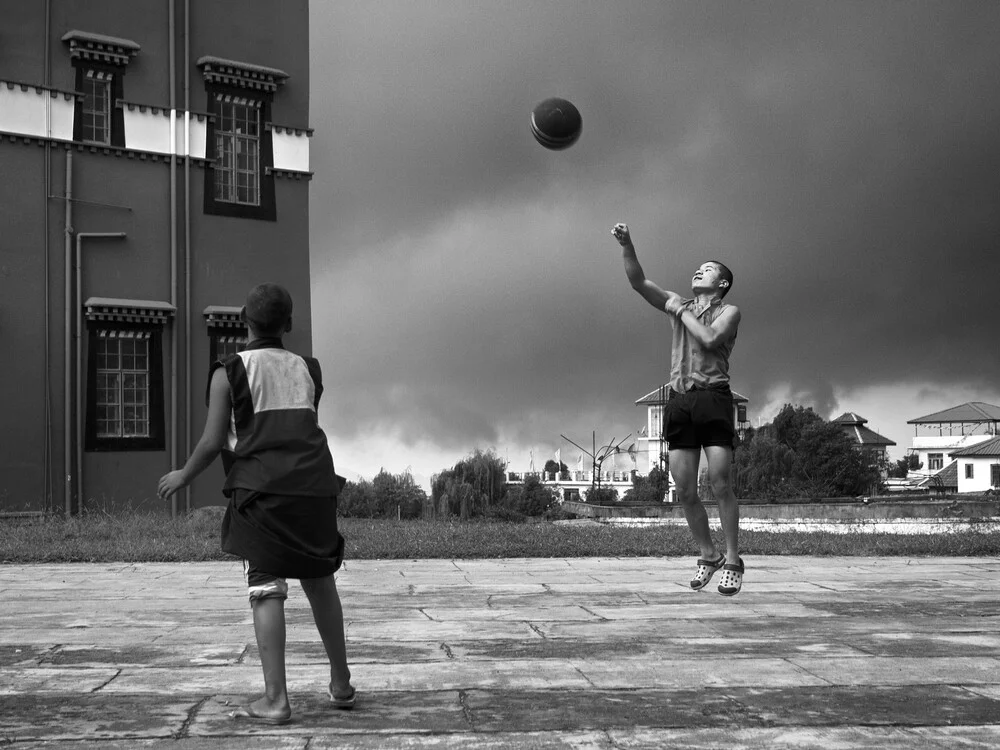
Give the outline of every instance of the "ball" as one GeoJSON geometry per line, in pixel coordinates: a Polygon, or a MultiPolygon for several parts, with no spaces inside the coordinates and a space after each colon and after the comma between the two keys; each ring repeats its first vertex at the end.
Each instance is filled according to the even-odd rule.
{"type": "Polygon", "coordinates": [[[582,131],[582,118],[578,109],[569,101],[559,98],[549,98],[536,105],[532,111],[530,121],[532,135],[540,145],[551,150],[561,150],[572,146],[578,139],[582,131]]]}

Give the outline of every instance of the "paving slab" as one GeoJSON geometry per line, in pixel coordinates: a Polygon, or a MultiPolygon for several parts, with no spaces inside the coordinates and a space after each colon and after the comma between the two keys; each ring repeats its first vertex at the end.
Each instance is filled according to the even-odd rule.
{"type": "Polygon", "coordinates": [[[349,561],[338,575],[358,704],[354,712],[331,711],[323,693],[329,669],[301,586],[292,581],[286,606],[288,682],[295,718],[287,727],[261,726],[230,718],[233,709],[262,691],[260,666],[240,563],[4,565],[4,611],[0,613],[0,747],[66,749],[122,748],[318,750],[328,748],[769,748],[983,748],[1000,746],[1000,561],[995,558],[748,558],[745,590],[734,599],[688,589],[692,558],[349,561]]]}

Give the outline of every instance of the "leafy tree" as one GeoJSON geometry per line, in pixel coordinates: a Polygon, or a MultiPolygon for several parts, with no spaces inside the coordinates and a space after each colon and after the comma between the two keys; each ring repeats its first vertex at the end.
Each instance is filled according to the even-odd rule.
{"type": "Polygon", "coordinates": [[[338,497],[338,514],[344,517],[374,517],[374,509],[376,505],[374,490],[371,481],[361,479],[357,482],[351,481],[347,482],[338,497]]]}
{"type": "Polygon", "coordinates": [[[480,514],[487,508],[496,506],[504,496],[506,484],[506,462],[492,450],[483,451],[477,448],[473,453],[460,461],[453,467],[433,476],[431,484],[431,504],[433,514],[456,515],[466,518],[480,514]]]}
{"type": "Polygon", "coordinates": [[[634,475],[633,480],[633,486],[624,494],[624,500],[637,503],[662,503],[669,489],[669,473],[655,466],[647,476],[634,475]]]}
{"type": "Polygon", "coordinates": [[[888,476],[894,478],[906,478],[909,472],[921,469],[924,465],[919,460],[919,455],[914,453],[906,456],[892,463],[888,472],[888,476]]]}
{"type": "Polygon", "coordinates": [[[542,516],[556,504],[556,494],[551,488],[544,485],[534,476],[526,478],[523,484],[509,486],[503,505],[512,510],[527,516],[542,516]]]}
{"type": "Polygon", "coordinates": [[[381,468],[379,474],[371,481],[362,479],[357,482],[347,482],[338,499],[338,511],[342,516],[349,517],[383,518],[388,517],[415,518],[420,516],[426,497],[426,492],[418,486],[409,471],[399,474],[391,474],[381,468]]]}
{"type": "Polygon", "coordinates": [[[745,438],[735,457],[738,496],[750,499],[771,499],[781,497],[809,497],[820,498],[863,494],[880,481],[880,467],[871,464],[865,456],[855,448],[839,426],[825,421],[810,408],[786,404],[772,423],[745,438]]]}
{"type": "Polygon", "coordinates": [[[425,491],[417,485],[409,471],[397,475],[391,474],[382,469],[372,482],[376,500],[377,513],[379,517],[388,517],[397,516],[403,518],[416,518],[420,516],[427,496],[425,491]]]}
{"type": "Polygon", "coordinates": [[[561,462],[557,464],[555,460],[551,459],[546,461],[543,471],[546,474],[558,474],[563,479],[568,479],[568,467],[565,463],[561,462]]]}

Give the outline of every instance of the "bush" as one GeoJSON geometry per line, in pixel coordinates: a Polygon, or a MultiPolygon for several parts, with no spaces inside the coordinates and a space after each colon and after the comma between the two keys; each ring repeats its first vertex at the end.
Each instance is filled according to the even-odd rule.
{"type": "Polygon", "coordinates": [[[618,502],[618,494],[617,490],[611,487],[596,487],[596,486],[584,492],[584,502],[597,505],[610,505],[618,502]]]}
{"type": "Polygon", "coordinates": [[[529,476],[522,485],[508,485],[506,495],[502,501],[502,505],[524,516],[538,517],[546,513],[556,502],[556,496],[553,490],[542,484],[537,477],[529,476]]]}
{"type": "Polygon", "coordinates": [[[646,477],[637,475],[633,476],[633,486],[624,494],[624,501],[639,504],[663,503],[669,488],[669,473],[655,466],[646,477]]]}

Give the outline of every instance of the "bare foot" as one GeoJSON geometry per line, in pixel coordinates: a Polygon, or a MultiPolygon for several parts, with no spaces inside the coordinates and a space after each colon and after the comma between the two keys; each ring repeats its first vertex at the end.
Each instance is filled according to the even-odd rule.
{"type": "Polygon", "coordinates": [[[241,718],[263,723],[278,725],[288,723],[291,719],[291,709],[287,700],[274,702],[269,701],[266,696],[262,697],[251,703],[239,707],[230,714],[234,718],[241,718]]]}

